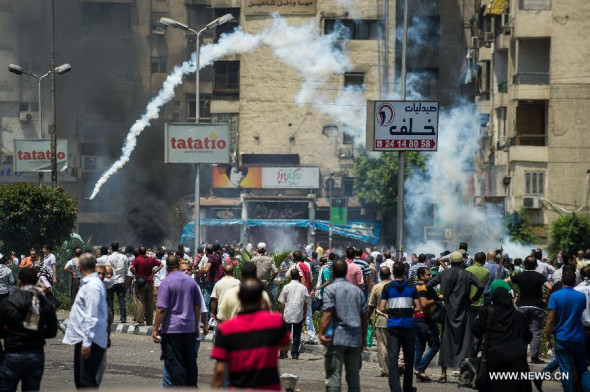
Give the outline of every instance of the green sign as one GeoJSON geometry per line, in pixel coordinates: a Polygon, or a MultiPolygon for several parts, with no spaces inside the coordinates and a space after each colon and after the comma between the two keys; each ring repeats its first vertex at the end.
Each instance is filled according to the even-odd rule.
{"type": "Polygon", "coordinates": [[[332,198],[330,204],[330,223],[333,225],[347,225],[347,198],[332,198]]]}

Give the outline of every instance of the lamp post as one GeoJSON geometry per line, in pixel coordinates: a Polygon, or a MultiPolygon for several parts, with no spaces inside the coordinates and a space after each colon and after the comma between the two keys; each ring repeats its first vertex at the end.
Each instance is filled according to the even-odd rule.
{"type": "MultiPolygon", "coordinates": [[[[14,64],[10,64],[8,67],[9,72],[13,73],[17,75],[22,75],[22,74],[36,78],[38,82],[38,96],[39,118],[39,139],[43,138],[43,110],[41,92],[41,85],[42,79],[48,76],[52,73],[51,70],[41,76],[25,71],[21,66],[14,64]]],[[[55,72],[58,74],[62,74],[67,72],[71,70],[71,65],[67,63],[55,68],[55,72]]],[[[42,185],[43,174],[40,171],[39,176],[39,185],[42,185]]]]}
{"type": "Polygon", "coordinates": [[[334,183],[333,177],[334,173],[332,172],[331,172],[327,181],[325,182],[328,186],[328,193],[329,215],[329,245],[330,253],[332,250],[332,244],[333,236],[332,229],[333,231],[332,222],[332,191],[334,183]]]}
{"type": "MultiPolygon", "coordinates": [[[[200,52],[200,36],[205,31],[223,24],[233,19],[233,15],[229,14],[225,14],[209,23],[202,29],[198,31],[191,28],[187,25],[172,19],[164,17],[160,19],[160,23],[166,26],[192,32],[196,37],[196,75],[195,110],[195,123],[198,124],[200,117],[200,82],[199,78],[200,72],[200,60],[199,56],[200,52]]],[[[200,163],[195,163],[195,196],[194,200],[195,204],[194,243],[194,253],[195,255],[200,244],[200,163]]]]}

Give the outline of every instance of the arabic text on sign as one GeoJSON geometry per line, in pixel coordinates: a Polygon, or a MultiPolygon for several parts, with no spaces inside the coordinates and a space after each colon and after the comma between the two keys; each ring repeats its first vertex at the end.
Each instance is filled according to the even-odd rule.
{"type": "Polygon", "coordinates": [[[435,144],[434,140],[426,139],[413,139],[393,140],[388,139],[384,140],[375,140],[375,148],[406,148],[410,149],[415,148],[427,149],[434,148],[435,144]]]}

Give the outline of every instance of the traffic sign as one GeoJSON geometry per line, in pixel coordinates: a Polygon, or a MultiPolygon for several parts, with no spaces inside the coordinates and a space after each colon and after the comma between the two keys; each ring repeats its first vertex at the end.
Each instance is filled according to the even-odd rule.
{"type": "Polygon", "coordinates": [[[377,101],[367,100],[367,150],[376,151],[436,151],[438,142],[438,121],[439,105],[438,101],[377,101]]]}

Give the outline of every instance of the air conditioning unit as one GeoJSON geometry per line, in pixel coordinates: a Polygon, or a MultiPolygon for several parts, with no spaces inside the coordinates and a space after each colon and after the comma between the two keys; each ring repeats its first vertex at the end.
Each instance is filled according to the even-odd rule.
{"type": "Polygon", "coordinates": [[[512,18],[510,14],[508,13],[504,13],[502,14],[501,15],[501,27],[505,29],[508,28],[512,27],[512,18]]]}
{"type": "Polygon", "coordinates": [[[486,45],[486,46],[490,46],[495,40],[495,36],[494,32],[485,32],[484,35],[484,41],[486,45]]]}
{"type": "Polygon", "coordinates": [[[539,209],[540,207],[540,200],[538,196],[524,196],[523,199],[523,208],[526,209],[539,209]]]}
{"type": "Polygon", "coordinates": [[[479,38],[478,36],[472,36],[471,39],[471,48],[476,49],[480,47],[479,38]]]}
{"type": "Polygon", "coordinates": [[[32,112],[28,111],[21,111],[19,115],[21,123],[22,122],[29,122],[33,120],[33,116],[32,112]]]}

